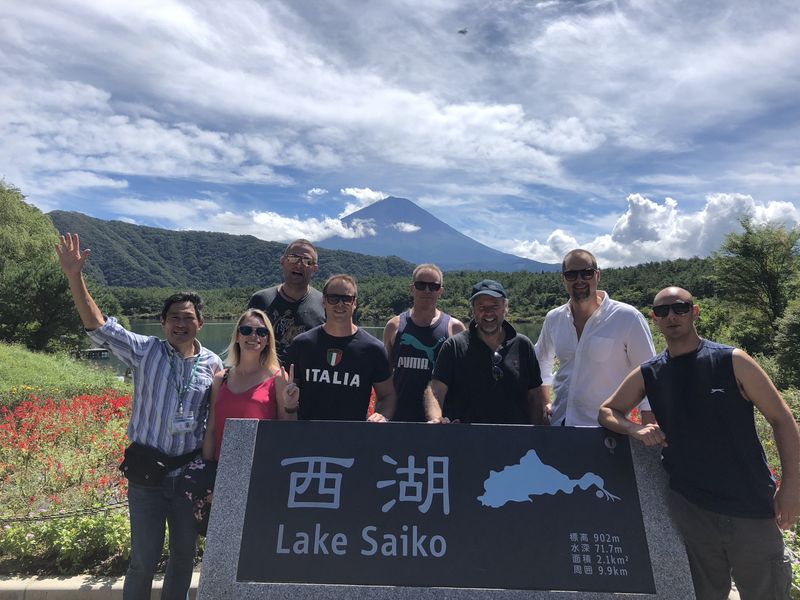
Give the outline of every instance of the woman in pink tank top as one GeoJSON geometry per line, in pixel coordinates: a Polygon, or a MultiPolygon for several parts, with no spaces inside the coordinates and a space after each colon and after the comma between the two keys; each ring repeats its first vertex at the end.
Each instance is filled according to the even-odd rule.
{"type": "Polygon", "coordinates": [[[218,460],[223,437],[225,420],[229,418],[278,419],[296,419],[299,391],[293,381],[293,373],[286,373],[279,363],[277,357],[273,329],[266,314],[259,309],[248,309],[240,317],[232,335],[225,363],[229,368],[217,374],[212,384],[210,395],[210,409],[207,428],[203,445],[203,458],[218,460]]]}

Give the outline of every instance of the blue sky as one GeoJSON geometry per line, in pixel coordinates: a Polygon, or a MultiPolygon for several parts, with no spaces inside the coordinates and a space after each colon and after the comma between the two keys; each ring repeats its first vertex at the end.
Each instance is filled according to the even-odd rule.
{"type": "Polygon", "coordinates": [[[59,209],[173,229],[195,229],[247,234],[278,242],[305,236],[322,244],[330,235],[365,235],[370,229],[349,230],[338,218],[388,195],[407,197],[460,231],[494,248],[553,263],[576,245],[594,250],[603,267],[711,253],[745,213],[758,222],[800,223],[800,15],[795,0],[681,1],[447,1],[202,1],[30,0],[0,5],[0,175],[45,211],[59,209]]]}

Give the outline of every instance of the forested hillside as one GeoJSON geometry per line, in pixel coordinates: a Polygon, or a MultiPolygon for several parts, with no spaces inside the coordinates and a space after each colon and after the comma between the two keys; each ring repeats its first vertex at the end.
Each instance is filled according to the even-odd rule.
{"type": "MultiPolygon", "coordinates": [[[[280,279],[279,259],[285,247],[282,243],[264,241],[252,236],[192,231],[174,231],[97,219],[76,212],[54,211],[47,214],[59,232],[76,232],[80,234],[82,245],[93,250],[85,272],[98,282],[109,286],[190,288],[194,289],[257,286],[280,279]]],[[[382,275],[403,275],[412,273],[413,265],[396,257],[373,257],[346,251],[319,249],[320,269],[316,277],[324,278],[335,273],[345,272],[360,278],[382,275]]]]}
{"type": "MultiPolygon", "coordinates": [[[[445,311],[463,319],[469,318],[469,298],[472,285],[481,279],[492,278],[502,282],[510,295],[510,319],[516,323],[540,319],[550,309],[566,301],[566,294],[558,273],[531,273],[522,271],[517,273],[458,271],[445,273],[445,292],[440,304],[445,311]]],[[[602,270],[600,288],[607,290],[612,297],[643,309],[650,304],[655,293],[665,286],[673,283],[689,288],[699,299],[714,296],[713,281],[709,274],[712,260],[695,258],[644,264],[639,266],[602,270]]],[[[407,276],[381,276],[357,277],[359,286],[359,317],[365,321],[383,321],[407,308],[410,301],[408,286],[411,277],[407,276]]],[[[153,317],[159,313],[163,299],[172,290],[155,287],[142,288],[112,287],[108,290],[118,299],[125,315],[153,317]]],[[[239,315],[250,296],[259,286],[248,286],[243,288],[200,289],[205,302],[207,315],[212,318],[225,318],[239,315]]],[[[280,283],[280,276],[276,274],[272,279],[264,280],[267,285],[280,283]]],[[[311,283],[319,288],[323,280],[318,277],[311,283]]]]}
{"type": "MultiPolygon", "coordinates": [[[[48,214],[57,230],[80,232],[83,246],[93,249],[85,271],[97,282],[111,287],[128,315],[148,315],[156,313],[164,294],[163,288],[188,288],[205,290],[210,312],[218,317],[236,314],[242,306],[241,298],[248,297],[253,290],[280,282],[279,258],[285,246],[281,243],[263,241],[251,236],[191,231],[172,231],[92,218],[80,213],[55,211],[48,214]]],[[[383,258],[342,251],[319,249],[320,270],[314,280],[317,285],[331,274],[343,272],[355,276],[361,283],[360,305],[363,316],[380,320],[403,309],[408,301],[407,284],[413,265],[395,257],[383,258]]],[[[714,295],[711,260],[694,258],[643,264],[639,266],[602,270],[601,288],[608,290],[613,297],[640,307],[648,305],[655,293],[667,283],[680,283],[701,298],[714,295]]],[[[520,320],[535,318],[566,299],[557,273],[455,271],[447,273],[444,303],[455,314],[466,314],[470,287],[478,280],[486,277],[500,280],[511,293],[511,309],[520,320]]]]}

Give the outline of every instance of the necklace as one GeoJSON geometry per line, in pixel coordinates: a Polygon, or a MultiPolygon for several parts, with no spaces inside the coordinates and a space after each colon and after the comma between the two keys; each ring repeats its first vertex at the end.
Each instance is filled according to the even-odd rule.
{"type": "Polygon", "coordinates": [[[307,294],[308,293],[304,294],[299,298],[295,298],[290,295],[285,291],[284,284],[282,284],[281,283],[280,292],[285,298],[294,303],[300,302],[307,294]]]}

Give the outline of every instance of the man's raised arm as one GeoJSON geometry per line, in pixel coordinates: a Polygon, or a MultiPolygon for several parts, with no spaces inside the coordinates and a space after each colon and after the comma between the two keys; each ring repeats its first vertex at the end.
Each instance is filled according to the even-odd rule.
{"type": "Polygon", "coordinates": [[[102,327],[105,322],[105,318],[88,291],[82,276],[82,270],[90,251],[88,248],[81,253],[79,235],[67,233],[60,237],[60,243],[55,248],[62,270],[67,278],[75,305],[84,327],[88,330],[93,330],[102,327]]]}

